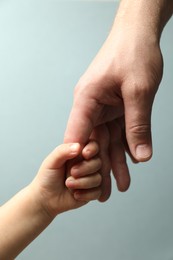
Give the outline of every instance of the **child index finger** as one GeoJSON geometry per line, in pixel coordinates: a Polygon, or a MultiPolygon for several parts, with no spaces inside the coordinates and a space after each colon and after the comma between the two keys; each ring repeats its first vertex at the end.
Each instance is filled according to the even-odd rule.
{"type": "Polygon", "coordinates": [[[93,140],[90,140],[88,144],[84,147],[82,151],[82,155],[85,160],[88,160],[95,156],[99,153],[99,146],[97,142],[93,140]]]}

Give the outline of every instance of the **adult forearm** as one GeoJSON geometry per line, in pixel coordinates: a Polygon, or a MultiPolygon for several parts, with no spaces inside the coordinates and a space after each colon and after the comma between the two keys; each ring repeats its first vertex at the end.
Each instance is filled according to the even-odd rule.
{"type": "Polygon", "coordinates": [[[13,197],[13,198],[0,208],[0,260],[9,260],[13,259],[33,240],[44,230],[47,226],[51,222],[49,216],[48,217],[42,208],[38,206],[37,201],[32,191],[28,186],[13,197]]]}
{"type": "Polygon", "coordinates": [[[171,0],[121,0],[118,11],[116,16],[115,21],[113,28],[116,27],[116,24],[123,23],[123,26],[125,22],[125,24],[130,28],[139,28],[140,32],[149,37],[148,33],[154,37],[158,40],[159,40],[163,29],[169,19],[173,13],[173,1],[171,0]]]}

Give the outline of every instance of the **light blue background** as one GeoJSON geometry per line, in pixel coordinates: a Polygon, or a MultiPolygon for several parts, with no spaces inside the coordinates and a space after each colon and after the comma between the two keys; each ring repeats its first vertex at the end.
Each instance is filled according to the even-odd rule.
{"type": "MultiPolygon", "coordinates": [[[[56,145],[62,143],[63,136],[72,102],[74,86],[97,52],[108,34],[117,8],[117,3],[81,2],[62,2],[50,0],[0,0],[0,136],[0,203],[2,204],[33,179],[42,160],[56,145]]],[[[171,20],[165,30],[162,39],[162,48],[165,62],[164,77],[154,105],[153,114],[153,132],[154,154],[153,159],[146,164],[133,165],[129,162],[132,179],[132,183],[129,191],[124,194],[117,192],[113,178],[113,191],[110,200],[104,204],[94,202],[83,208],[60,215],[17,259],[22,260],[53,260],[57,259],[70,260],[165,260],[173,260],[173,164],[173,141],[172,137],[173,127],[173,72],[173,20],[171,20]]]]}

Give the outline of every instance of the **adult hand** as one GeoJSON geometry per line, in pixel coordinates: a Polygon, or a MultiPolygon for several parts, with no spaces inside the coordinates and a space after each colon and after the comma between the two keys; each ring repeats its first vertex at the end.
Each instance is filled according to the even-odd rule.
{"type": "MultiPolygon", "coordinates": [[[[125,150],[128,151],[131,157],[134,161],[141,162],[149,160],[152,155],[151,120],[152,104],[160,82],[162,77],[163,67],[163,62],[159,44],[159,40],[158,31],[154,29],[155,24],[148,28],[146,18],[142,21],[137,23],[128,17],[122,19],[122,9],[116,17],[114,25],[106,41],[94,60],[79,81],[75,89],[74,100],[65,135],[65,142],[75,142],[86,143],[94,128],[99,125],[103,125],[109,131],[109,142],[111,166],[118,185],[119,190],[124,191],[127,189],[130,183],[130,179],[125,157],[125,150]]],[[[107,199],[110,193],[110,189],[109,184],[107,188],[109,191],[100,199],[103,201],[107,199]]],[[[99,133],[101,142],[105,138],[105,133],[99,133]]]]}

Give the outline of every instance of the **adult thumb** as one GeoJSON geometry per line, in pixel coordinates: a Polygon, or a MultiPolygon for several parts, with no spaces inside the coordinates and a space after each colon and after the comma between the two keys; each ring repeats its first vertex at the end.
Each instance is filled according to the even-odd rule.
{"type": "Polygon", "coordinates": [[[136,94],[138,95],[133,95],[124,100],[125,112],[126,135],[127,141],[130,151],[132,155],[138,162],[142,162],[147,161],[152,157],[152,146],[151,123],[151,116],[153,100],[154,100],[154,95],[147,96],[143,95],[140,93],[136,94]]]}

